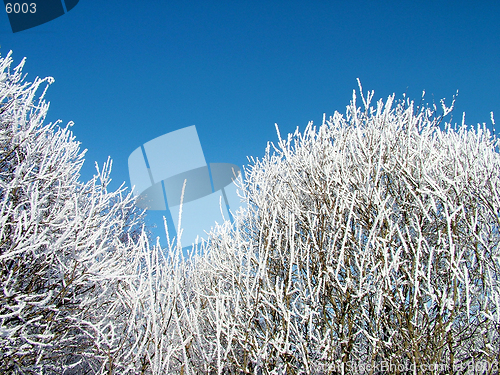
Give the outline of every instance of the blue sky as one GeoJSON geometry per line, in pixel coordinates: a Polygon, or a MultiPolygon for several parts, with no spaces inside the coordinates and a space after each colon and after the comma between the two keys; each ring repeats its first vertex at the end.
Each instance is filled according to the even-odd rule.
{"type": "Polygon", "coordinates": [[[131,152],[142,144],[160,135],[195,124],[208,162],[223,162],[245,165],[247,156],[262,156],[267,142],[276,140],[275,123],[279,124],[282,135],[305,127],[310,119],[319,124],[324,113],[344,112],[360,77],[365,90],[375,90],[375,99],[384,98],[393,93],[399,98],[404,93],[418,101],[424,88],[428,102],[445,98],[449,101],[459,89],[455,117],[458,123],[464,110],[468,124],[489,123],[490,111],[494,111],[500,124],[500,1],[239,1],[152,1],[110,0],[104,1],[80,0],[79,4],[65,15],[43,25],[13,34],[5,12],[0,17],[0,51],[3,57],[11,49],[16,63],[27,57],[26,71],[29,80],[50,75],[56,79],[46,95],[51,104],[48,120],[75,121],[73,130],[82,147],[88,149],[82,179],[92,176],[95,160],[101,165],[110,155],[114,162],[112,188],[128,180],[127,159],[131,152]]]}

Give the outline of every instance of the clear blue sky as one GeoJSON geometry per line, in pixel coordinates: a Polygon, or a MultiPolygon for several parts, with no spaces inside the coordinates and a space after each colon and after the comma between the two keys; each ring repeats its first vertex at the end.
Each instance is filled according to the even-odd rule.
{"type": "Polygon", "coordinates": [[[80,0],[79,4],[65,15],[38,27],[12,34],[5,11],[0,17],[0,51],[3,57],[11,48],[16,63],[26,56],[28,79],[51,75],[56,79],[46,95],[51,102],[49,120],[75,121],[73,132],[88,151],[82,178],[87,179],[93,174],[94,160],[101,164],[110,156],[114,160],[113,187],[128,179],[127,158],[134,149],[157,136],[190,125],[196,125],[207,161],[245,164],[248,156],[262,156],[267,142],[276,140],[274,123],[278,123],[283,134],[305,127],[309,119],[320,124],[323,113],[344,112],[360,77],[365,90],[375,90],[375,99],[395,93],[399,99],[404,92],[417,101],[425,88],[428,102],[445,98],[450,102],[452,95],[459,89],[455,117],[458,123],[464,110],[468,124],[490,123],[490,111],[494,111],[500,124],[500,1],[240,1],[182,1],[80,0]]]}

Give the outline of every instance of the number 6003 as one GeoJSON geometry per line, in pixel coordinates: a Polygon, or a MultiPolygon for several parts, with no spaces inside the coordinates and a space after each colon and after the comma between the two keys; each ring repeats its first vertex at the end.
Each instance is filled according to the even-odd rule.
{"type": "Polygon", "coordinates": [[[25,3],[19,4],[21,3],[16,3],[10,4],[12,3],[7,3],[5,8],[7,13],[28,13],[28,12],[32,13],[36,13],[36,3],[32,3],[28,4],[29,3],[25,3]]]}

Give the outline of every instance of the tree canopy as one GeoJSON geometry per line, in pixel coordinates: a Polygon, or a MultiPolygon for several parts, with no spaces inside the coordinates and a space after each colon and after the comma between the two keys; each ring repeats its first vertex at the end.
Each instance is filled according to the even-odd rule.
{"type": "Polygon", "coordinates": [[[0,372],[31,374],[198,374],[327,374],[387,371],[391,373],[450,373],[481,364],[487,373],[497,371],[500,358],[500,167],[499,142],[485,127],[453,126],[444,119],[452,111],[442,102],[442,113],[404,98],[397,103],[393,95],[372,105],[373,91],[365,96],[360,85],[362,106],[358,107],[356,91],[344,115],[337,112],[319,126],[309,123],[304,131],[278,137],[277,144],[269,143],[263,158],[252,158],[239,185],[243,206],[230,221],[220,224],[210,234],[210,240],[186,256],[182,251],[182,238],[169,239],[167,249],[151,243],[132,195],[123,185],[115,191],[108,190],[111,160],[97,168],[91,181],[81,182],[79,172],[85,158],[69,127],[44,123],[49,104],[43,99],[51,77],[26,83],[22,74],[23,62],[11,70],[11,53],[0,59],[0,372]]]}

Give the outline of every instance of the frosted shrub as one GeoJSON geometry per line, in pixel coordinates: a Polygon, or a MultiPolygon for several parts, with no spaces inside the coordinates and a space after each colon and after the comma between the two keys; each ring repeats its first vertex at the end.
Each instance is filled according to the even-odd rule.
{"type": "Polygon", "coordinates": [[[424,374],[424,366],[435,364],[450,369],[481,361],[499,362],[500,305],[499,262],[500,156],[496,150],[498,144],[485,127],[469,128],[464,124],[454,129],[442,119],[452,110],[442,103],[442,116],[436,116],[436,108],[417,107],[409,99],[394,104],[394,95],[371,106],[372,92],[365,98],[362,94],[363,108],[357,107],[355,93],[345,116],[336,113],[317,128],[311,122],[302,134],[298,131],[274,145],[270,144],[263,159],[252,159],[243,184],[248,207],[237,215],[234,226],[225,225],[213,232],[200,283],[200,295],[204,296],[206,313],[202,317],[205,325],[212,328],[211,342],[216,344],[212,368],[237,373],[288,374],[341,372],[342,367],[349,373],[362,366],[393,365],[394,373],[405,367],[424,374]]]}
{"type": "Polygon", "coordinates": [[[135,210],[133,198],[122,187],[115,191],[107,191],[111,162],[106,163],[88,183],[81,183],[78,179],[84,156],[68,127],[61,128],[56,124],[43,124],[49,106],[43,99],[46,88],[38,99],[34,98],[40,86],[52,82],[52,78],[38,79],[31,83],[25,82],[22,73],[24,61],[11,71],[11,53],[0,60],[0,373],[34,373],[94,373],[110,371],[117,366],[131,342],[125,334],[128,327],[127,318],[132,312],[124,299],[137,272],[137,255],[144,243],[138,240],[144,236],[136,226],[140,217],[135,210]]]}
{"type": "Polygon", "coordinates": [[[53,79],[49,78],[26,82],[22,72],[24,60],[12,70],[11,52],[0,60],[0,372],[23,374],[150,374],[188,373],[209,368],[215,352],[213,344],[207,345],[212,328],[199,324],[207,309],[200,295],[196,265],[199,255],[184,259],[180,238],[163,250],[159,244],[151,245],[132,195],[123,186],[115,191],[109,191],[111,161],[96,171],[94,178],[87,182],[81,182],[79,172],[85,159],[68,126],[61,128],[58,123],[44,124],[49,105],[44,100],[45,91],[53,79]]]}
{"type": "Polygon", "coordinates": [[[268,146],[263,159],[252,159],[241,185],[245,207],[234,215],[234,223],[225,222],[212,231],[209,242],[186,257],[182,251],[181,236],[164,248],[151,244],[131,196],[123,187],[109,192],[111,161],[105,164],[88,183],[78,180],[84,156],[68,127],[43,123],[49,106],[43,99],[45,91],[35,100],[39,87],[51,83],[52,78],[26,83],[21,73],[24,61],[12,71],[10,54],[0,60],[0,373],[28,374],[301,374],[406,372],[424,374],[433,366],[443,373],[461,372],[470,365],[494,365],[487,370],[492,374],[500,360],[500,159],[497,140],[491,137],[486,127],[453,127],[442,119],[452,110],[443,104],[441,117],[434,109],[416,106],[408,99],[395,104],[394,95],[371,106],[372,91],[358,108],[355,93],[345,115],[336,113],[317,128],[311,122],[302,134],[298,131],[268,146]]]}

